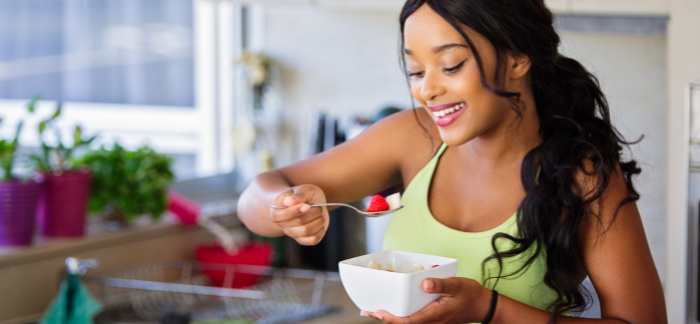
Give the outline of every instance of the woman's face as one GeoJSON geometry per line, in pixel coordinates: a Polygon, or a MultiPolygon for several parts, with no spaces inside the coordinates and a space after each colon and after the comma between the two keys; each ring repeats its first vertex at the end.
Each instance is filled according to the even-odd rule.
{"type": "MultiPolygon", "coordinates": [[[[425,4],[406,20],[404,31],[405,50],[410,76],[411,91],[414,98],[430,113],[437,125],[443,141],[449,145],[460,145],[480,136],[497,136],[511,124],[517,114],[512,110],[507,99],[492,93],[482,85],[478,66],[473,54],[464,38],[446,21],[425,4]]],[[[492,86],[496,65],[495,50],[487,39],[465,26],[464,31],[475,46],[481,57],[487,80],[492,86]]]]}

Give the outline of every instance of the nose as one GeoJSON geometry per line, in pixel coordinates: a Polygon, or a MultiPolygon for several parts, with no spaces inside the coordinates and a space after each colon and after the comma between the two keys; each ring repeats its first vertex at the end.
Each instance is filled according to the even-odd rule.
{"type": "Polygon", "coordinates": [[[423,79],[423,83],[420,92],[422,99],[427,102],[434,100],[439,96],[445,93],[446,89],[442,86],[436,73],[426,73],[423,79]]]}

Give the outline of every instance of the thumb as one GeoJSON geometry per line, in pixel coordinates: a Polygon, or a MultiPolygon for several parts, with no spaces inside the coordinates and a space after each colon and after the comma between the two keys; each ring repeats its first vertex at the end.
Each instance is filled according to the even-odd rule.
{"type": "Polygon", "coordinates": [[[283,204],[288,207],[303,203],[308,203],[312,199],[314,195],[314,191],[312,186],[306,185],[302,185],[293,188],[293,192],[291,196],[285,197],[283,204]]]}
{"type": "Polygon", "coordinates": [[[425,292],[432,294],[455,295],[459,293],[462,282],[459,278],[454,277],[452,278],[444,279],[430,278],[424,279],[422,285],[425,292]]]}

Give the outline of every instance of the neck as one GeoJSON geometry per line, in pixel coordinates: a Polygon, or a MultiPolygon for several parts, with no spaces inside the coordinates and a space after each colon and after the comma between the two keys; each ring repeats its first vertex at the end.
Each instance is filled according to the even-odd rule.
{"type": "Polygon", "coordinates": [[[521,117],[514,111],[496,127],[488,132],[456,148],[458,152],[481,169],[488,170],[499,170],[505,168],[515,167],[519,168],[526,154],[542,142],[539,133],[539,121],[533,96],[523,93],[521,111],[521,117]]]}

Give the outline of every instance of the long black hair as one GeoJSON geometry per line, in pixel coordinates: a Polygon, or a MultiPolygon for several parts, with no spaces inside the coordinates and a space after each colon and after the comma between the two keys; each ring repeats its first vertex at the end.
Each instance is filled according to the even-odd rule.
{"type": "MultiPolygon", "coordinates": [[[[558,51],[560,39],[553,26],[553,16],[542,0],[407,0],[400,15],[401,39],[401,54],[404,47],[404,26],[407,18],[425,3],[459,32],[471,48],[480,72],[482,84],[493,93],[510,99],[513,109],[518,110],[520,94],[505,91],[502,86],[506,53],[526,54],[531,62],[529,76],[540,124],[539,134],[543,142],[525,155],[521,168],[521,180],[527,195],[519,205],[517,238],[501,232],[493,236],[491,243],[495,253],[482,262],[482,271],[490,260],[497,262],[500,270],[497,276],[485,277],[484,281],[518,276],[529,267],[540,253],[545,253],[547,268],[543,282],[556,293],[556,298],[547,309],[553,313],[549,323],[554,323],[557,316],[569,311],[578,312],[587,309],[591,294],[581,286],[577,275],[581,257],[577,241],[577,234],[587,215],[594,215],[602,226],[601,216],[592,212],[591,204],[600,198],[619,166],[630,194],[618,206],[612,217],[613,223],[621,206],[640,199],[631,178],[641,172],[633,159],[622,161],[623,149],[637,142],[627,142],[611,123],[608,103],[596,77],[589,72],[577,61],[562,55],[558,51]],[[490,85],[487,81],[481,57],[462,27],[468,27],[488,39],[495,49],[497,62],[495,85],[490,85]],[[525,261],[514,273],[503,273],[503,259],[524,256],[525,261]],[[511,241],[514,248],[499,252],[495,244],[499,240],[511,241]],[[592,190],[581,184],[581,174],[588,179],[595,179],[592,190]]],[[[406,68],[405,56],[401,55],[402,68],[406,68]]]]}

